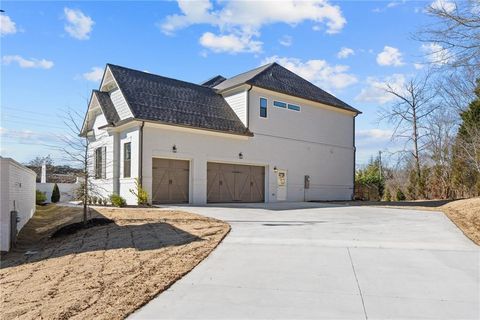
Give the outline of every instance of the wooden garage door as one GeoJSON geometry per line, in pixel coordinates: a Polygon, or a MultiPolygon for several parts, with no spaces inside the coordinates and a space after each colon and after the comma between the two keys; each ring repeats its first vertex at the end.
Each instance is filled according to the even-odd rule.
{"type": "Polygon", "coordinates": [[[216,163],[207,163],[207,202],[264,202],[264,190],[265,172],[264,168],[265,167],[216,163]]]}
{"type": "Polygon", "coordinates": [[[155,203],[188,203],[189,199],[189,161],[153,158],[152,179],[152,201],[155,203]]]}

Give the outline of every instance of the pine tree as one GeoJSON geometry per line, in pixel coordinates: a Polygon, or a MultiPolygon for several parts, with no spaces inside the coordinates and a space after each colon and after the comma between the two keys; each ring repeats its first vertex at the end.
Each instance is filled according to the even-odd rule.
{"type": "Polygon", "coordinates": [[[58,183],[55,183],[53,189],[52,193],[51,200],[52,203],[56,203],[59,202],[60,198],[60,193],[59,188],[57,184],[58,183]]]}

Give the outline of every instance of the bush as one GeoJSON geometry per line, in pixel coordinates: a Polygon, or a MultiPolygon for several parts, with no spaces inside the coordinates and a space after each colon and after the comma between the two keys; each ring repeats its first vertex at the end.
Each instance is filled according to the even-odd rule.
{"type": "Polygon", "coordinates": [[[396,194],[396,201],[402,201],[406,200],[406,196],[405,195],[401,189],[397,189],[396,194]]]}
{"type": "Polygon", "coordinates": [[[36,203],[37,205],[41,205],[41,204],[45,203],[46,199],[46,195],[42,192],[38,190],[36,190],[36,203]]]}
{"type": "Polygon", "coordinates": [[[126,200],[124,198],[117,194],[114,194],[110,195],[110,200],[113,206],[118,207],[124,207],[126,204],[126,200]]]}
{"type": "Polygon", "coordinates": [[[60,193],[59,188],[57,184],[58,183],[55,183],[53,189],[51,197],[51,201],[52,203],[56,203],[59,202],[60,198],[60,193]]]}
{"type": "Polygon", "coordinates": [[[131,189],[129,190],[137,199],[137,204],[140,205],[148,205],[148,194],[145,189],[143,189],[138,178],[136,178],[135,181],[135,189],[131,189]]]}
{"type": "Polygon", "coordinates": [[[102,198],[102,203],[105,207],[108,203],[108,199],[106,198],[102,198]]]}
{"type": "Polygon", "coordinates": [[[98,198],[95,196],[93,196],[92,199],[93,204],[96,205],[97,203],[98,198]]]}
{"type": "Polygon", "coordinates": [[[389,189],[387,188],[384,194],[384,201],[389,202],[392,200],[392,197],[389,189]]]}

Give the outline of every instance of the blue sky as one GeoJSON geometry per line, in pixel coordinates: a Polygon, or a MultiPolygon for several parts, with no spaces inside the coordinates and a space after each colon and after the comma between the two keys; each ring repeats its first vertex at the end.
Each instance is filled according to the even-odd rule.
{"type": "MultiPolygon", "coordinates": [[[[91,90],[98,88],[100,72],[108,62],[192,82],[199,82],[218,74],[229,77],[271,61],[276,61],[364,112],[357,119],[357,157],[360,165],[380,150],[395,150],[395,143],[389,141],[391,130],[387,124],[378,122],[378,111],[392,101],[381,89],[386,81],[400,87],[405,80],[421,71],[425,53],[432,48],[412,40],[412,33],[430,20],[423,9],[432,3],[423,1],[334,1],[234,2],[201,0],[186,2],[121,1],[111,2],[15,2],[3,1],[1,21],[1,123],[0,127],[1,155],[25,162],[35,157],[49,154],[60,163],[60,155],[48,148],[65,129],[62,118],[65,109],[71,108],[84,113],[91,90]]],[[[435,0],[437,4],[449,5],[448,0],[435,0]]]]}

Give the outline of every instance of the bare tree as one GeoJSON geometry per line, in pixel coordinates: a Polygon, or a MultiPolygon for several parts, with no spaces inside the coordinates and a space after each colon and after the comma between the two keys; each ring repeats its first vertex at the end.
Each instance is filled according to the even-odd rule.
{"type": "Polygon", "coordinates": [[[462,0],[460,1],[437,1],[427,7],[427,13],[431,15],[434,19],[433,23],[423,28],[417,33],[416,38],[421,41],[429,44],[433,44],[432,49],[428,55],[429,60],[433,63],[440,66],[444,65],[455,68],[469,68],[478,69],[480,66],[480,2],[477,0],[462,0]]]}
{"type": "MultiPolygon", "coordinates": [[[[82,134],[83,118],[77,111],[71,110],[67,110],[64,120],[64,123],[68,129],[65,135],[60,137],[60,138],[64,145],[58,148],[64,155],[64,159],[73,165],[82,169],[82,181],[81,188],[84,189],[80,193],[83,204],[83,222],[86,223],[88,219],[88,205],[89,195],[92,188],[89,182],[90,173],[89,173],[91,166],[92,168],[93,160],[89,152],[89,144],[90,142],[88,136],[82,134]]],[[[84,121],[89,121],[88,116],[84,121]]]]}
{"type": "Polygon", "coordinates": [[[380,120],[386,121],[394,126],[392,137],[395,140],[404,140],[402,152],[408,156],[413,157],[416,179],[416,185],[419,196],[425,197],[425,189],[422,183],[422,164],[421,153],[426,149],[426,138],[428,134],[428,119],[431,114],[440,107],[435,88],[431,87],[429,80],[430,76],[426,75],[419,78],[408,80],[401,88],[396,88],[389,84],[386,85],[386,92],[392,95],[396,98],[394,103],[388,108],[382,110],[380,120]]]}

